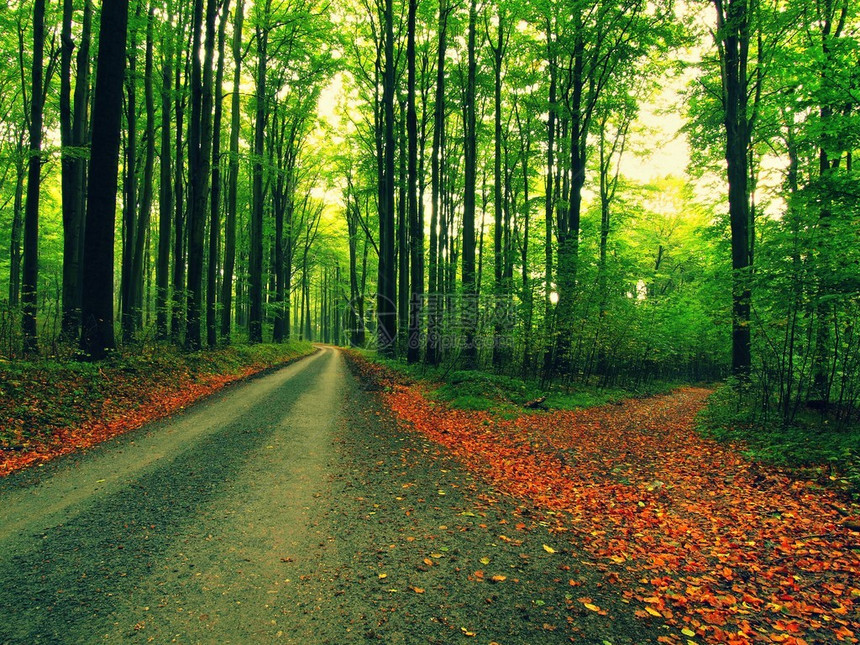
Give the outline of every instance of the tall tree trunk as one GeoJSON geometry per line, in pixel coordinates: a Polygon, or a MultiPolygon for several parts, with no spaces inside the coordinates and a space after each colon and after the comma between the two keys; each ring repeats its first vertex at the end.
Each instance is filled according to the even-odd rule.
{"type": "Polygon", "coordinates": [[[499,8],[496,45],[492,45],[494,69],[494,228],[494,273],[495,283],[494,287],[495,303],[493,347],[492,361],[495,368],[500,369],[505,361],[506,357],[502,347],[504,328],[504,313],[507,303],[507,290],[503,273],[505,262],[505,247],[503,243],[503,236],[506,229],[503,214],[502,135],[502,65],[505,52],[504,32],[505,26],[505,14],[503,8],[499,8]]]}
{"type": "Polygon", "coordinates": [[[236,246],[236,224],[239,164],[240,108],[240,92],[242,57],[242,31],[244,16],[244,0],[238,0],[234,14],[233,37],[232,49],[234,65],[231,105],[231,124],[228,185],[225,224],[225,235],[221,303],[221,336],[226,342],[230,341],[233,286],[236,246]]]}
{"type": "Polygon", "coordinates": [[[589,81],[585,73],[585,48],[582,24],[578,24],[575,31],[572,67],[568,70],[571,80],[566,102],[570,121],[567,141],[569,145],[568,158],[569,164],[568,183],[564,191],[567,197],[567,209],[557,213],[558,252],[556,277],[558,297],[557,311],[554,315],[556,323],[555,356],[555,367],[567,373],[572,369],[570,352],[573,333],[572,325],[579,263],[579,244],[582,202],[582,189],[584,185],[586,172],[588,119],[589,106],[585,100],[586,85],[589,81]]]}
{"type": "Polygon", "coordinates": [[[89,81],[89,49],[91,37],[91,2],[85,1],[81,40],[76,61],[77,68],[73,107],[72,100],[72,60],[74,49],[72,26],[74,11],[72,0],[63,0],[63,11],[61,66],[60,124],[62,151],[61,180],[62,184],[63,244],[62,334],[66,340],[77,339],[80,331],[81,267],[80,263],[82,246],[84,207],[85,159],[82,149],[85,145],[89,81]]]}
{"type": "Polygon", "coordinates": [[[553,39],[551,18],[547,18],[546,30],[547,48],[547,60],[550,74],[548,119],[547,126],[547,163],[545,201],[545,232],[544,301],[544,327],[549,333],[544,351],[544,363],[543,368],[544,378],[551,376],[553,357],[553,349],[555,345],[555,306],[552,301],[553,283],[553,226],[555,191],[554,179],[556,171],[555,152],[555,138],[557,126],[557,70],[553,39]]]}
{"type": "Polygon", "coordinates": [[[269,19],[270,0],[266,0],[262,16],[258,18],[256,33],[258,51],[256,91],[255,137],[253,151],[252,176],[252,206],[250,234],[249,281],[250,300],[249,323],[249,340],[253,343],[261,343],[263,338],[263,223],[264,201],[263,168],[267,103],[266,71],[268,59],[267,49],[268,39],[268,25],[259,23],[269,19]]]}
{"type": "MultiPolygon", "coordinates": [[[[828,94],[834,86],[831,75],[838,65],[833,59],[833,46],[842,37],[850,5],[847,0],[826,0],[815,5],[820,45],[820,70],[818,74],[822,97],[818,109],[819,129],[818,170],[823,198],[820,206],[818,222],[822,240],[818,257],[824,259],[833,257],[832,248],[828,249],[832,235],[829,230],[831,225],[832,207],[828,193],[831,189],[828,183],[832,181],[834,172],[841,162],[845,141],[839,141],[838,130],[833,127],[832,118],[839,112],[839,108],[828,94]]],[[[832,346],[831,329],[834,325],[833,306],[826,298],[828,292],[819,283],[815,295],[815,314],[816,321],[813,373],[814,397],[826,402],[830,400],[835,366],[832,346]]],[[[821,277],[830,272],[826,264],[818,268],[821,277]]],[[[846,161],[850,173],[850,143],[846,161]]],[[[849,114],[854,108],[848,108],[849,114]]]]}
{"type": "Polygon", "coordinates": [[[197,0],[195,4],[194,33],[195,44],[191,52],[198,52],[192,59],[191,97],[192,111],[189,135],[189,169],[191,192],[191,214],[189,220],[189,240],[185,347],[189,350],[200,349],[203,305],[204,238],[206,219],[206,211],[211,165],[213,93],[213,63],[218,0],[208,0],[206,8],[205,35],[202,45],[204,56],[201,69],[200,53],[203,5],[203,0],[197,0]]]}
{"type": "Polygon", "coordinates": [[[349,267],[350,295],[350,306],[348,311],[350,335],[350,345],[358,347],[363,346],[364,342],[363,325],[363,313],[361,305],[362,296],[359,285],[358,276],[357,240],[359,225],[358,219],[359,215],[356,211],[359,207],[358,197],[353,192],[351,173],[347,178],[346,206],[347,212],[349,267]]]}
{"type": "Polygon", "coordinates": [[[382,103],[384,128],[383,167],[383,175],[380,190],[379,217],[380,218],[377,313],[378,322],[377,333],[378,350],[385,356],[394,356],[396,349],[397,318],[396,313],[396,270],[394,254],[395,242],[395,153],[394,110],[396,77],[394,47],[394,17],[392,0],[384,0],[384,70],[382,103]]]}
{"type": "Polygon", "coordinates": [[[749,96],[747,69],[749,46],[749,23],[748,0],[714,0],[718,16],[717,38],[721,40],[720,50],[723,64],[722,88],[724,100],[724,123],[726,135],[726,153],[732,257],[732,372],[742,385],[749,380],[751,368],[751,341],[750,318],[751,307],[748,167],[747,162],[751,137],[747,111],[749,96]]]}
{"type": "Polygon", "coordinates": [[[33,56],[31,82],[29,148],[27,198],[24,215],[24,227],[22,299],[23,308],[22,326],[25,354],[35,354],[38,350],[37,309],[39,203],[42,155],[43,99],[43,73],[45,0],[35,0],[33,11],[33,56]]]}
{"type": "Polygon", "coordinates": [[[534,300],[532,291],[529,263],[530,222],[531,218],[529,165],[531,155],[532,135],[531,114],[528,112],[524,124],[521,118],[519,109],[516,110],[517,123],[521,138],[521,161],[523,181],[523,229],[521,249],[521,263],[522,299],[524,307],[524,341],[522,367],[523,377],[527,376],[531,372],[532,352],[532,341],[534,306],[534,300]]]}
{"type": "Polygon", "coordinates": [[[409,292],[409,226],[407,216],[407,167],[406,104],[404,100],[399,103],[399,131],[398,135],[399,157],[397,217],[397,246],[396,253],[398,272],[397,305],[397,312],[398,346],[402,345],[407,335],[408,327],[409,292]]]}
{"type": "Polygon", "coordinates": [[[10,307],[17,307],[20,303],[21,276],[23,219],[24,201],[24,187],[27,167],[24,149],[24,143],[25,131],[21,128],[16,147],[16,177],[13,207],[13,216],[10,237],[10,266],[9,289],[9,301],[10,307]]]}
{"type": "Polygon", "coordinates": [[[153,191],[156,128],[155,123],[156,116],[153,84],[154,80],[153,70],[154,30],[155,12],[153,7],[149,7],[146,40],[144,84],[145,84],[146,138],[142,193],[134,238],[134,246],[132,262],[131,289],[133,323],[134,329],[139,330],[142,326],[143,319],[145,259],[148,258],[148,243],[153,191]]]}
{"type": "Polygon", "coordinates": [[[285,273],[284,246],[285,184],[284,180],[285,168],[285,139],[288,115],[279,115],[277,107],[273,113],[272,126],[274,143],[273,148],[273,156],[277,167],[272,189],[272,197],[275,229],[273,270],[272,274],[275,280],[275,306],[273,318],[273,342],[280,342],[284,341],[285,315],[284,305],[285,299],[284,274],[285,273]]]}
{"type": "Polygon", "coordinates": [[[128,2],[106,2],[102,8],[99,38],[99,48],[93,111],[92,145],[88,175],[90,179],[87,204],[83,261],[83,281],[81,350],[92,359],[102,359],[107,351],[115,348],[113,301],[114,241],[124,68],[125,64],[128,15],[128,2]]]}
{"type": "Polygon", "coordinates": [[[122,339],[125,344],[133,341],[135,330],[134,301],[134,284],[136,277],[133,273],[133,260],[135,246],[138,200],[137,142],[138,138],[137,115],[137,28],[144,0],[136,0],[135,20],[131,22],[128,47],[128,64],[126,70],[126,145],[124,165],[122,243],[120,296],[122,339]]]}
{"type": "Polygon", "coordinates": [[[215,347],[217,343],[216,303],[220,240],[221,176],[221,131],[223,112],[223,85],[227,19],[229,15],[229,0],[222,0],[221,9],[221,17],[218,32],[218,59],[214,90],[214,108],[212,144],[212,163],[209,235],[209,246],[207,274],[206,319],[207,343],[208,347],[215,347]]]}
{"type": "MultiPolygon", "coordinates": [[[[159,226],[158,252],[156,266],[156,340],[165,341],[168,336],[168,310],[171,227],[174,205],[174,196],[172,182],[171,147],[171,131],[172,127],[171,116],[171,87],[173,72],[173,53],[175,38],[172,29],[162,29],[162,44],[161,125],[160,159],[159,226]]],[[[166,10],[168,23],[172,23],[174,16],[172,0],[168,0],[166,10]]]]}
{"type": "Polygon", "coordinates": [[[431,211],[428,288],[430,296],[428,315],[428,332],[426,358],[427,364],[436,365],[439,359],[439,325],[441,314],[441,302],[438,278],[438,266],[441,255],[439,251],[439,236],[438,231],[442,198],[441,187],[440,157],[442,152],[442,142],[444,134],[446,110],[445,105],[445,66],[447,43],[447,20],[449,12],[446,0],[439,0],[439,11],[437,73],[435,93],[434,120],[431,159],[431,211]]]}
{"type": "Polygon", "coordinates": [[[462,244],[462,273],[464,300],[462,310],[465,345],[463,353],[466,367],[473,370],[477,365],[477,316],[478,312],[475,267],[475,253],[476,249],[475,228],[476,156],[476,72],[477,68],[476,53],[476,29],[477,15],[476,0],[471,0],[469,12],[469,30],[467,50],[468,61],[467,84],[465,96],[464,123],[465,138],[463,227],[462,244]]]}
{"type": "Polygon", "coordinates": [[[418,175],[418,140],[416,108],[415,104],[416,80],[415,41],[417,0],[409,0],[407,35],[407,123],[408,157],[407,203],[410,234],[410,291],[408,309],[407,359],[409,363],[419,362],[421,350],[421,312],[424,287],[423,243],[424,230],[423,222],[419,212],[418,175]]]}
{"type": "MultiPolygon", "coordinates": [[[[173,288],[171,327],[171,335],[174,342],[179,343],[182,333],[185,309],[186,289],[185,285],[187,236],[186,224],[189,208],[184,177],[184,125],[186,106],[185,94],[188,85],[189,69],[191,64],[190,41],[186,39],[186,48],[177,47],[177,63],[175,71],[174,87],[176,120],[175,133],[175,146],[176,152],[174,168],[174,262],[172,278],[173,288]],[[181,66],[179,52],[185,51],[184,61],[181,66]]],[[[187,16],[182,10],[183,4],[179,3],[179,25],[185,27],[187,16]]],[[[192,31],[188,29],[190,38],[192,31]]],[[[180,28],[177,33],[183,33],[180,28]]]]}

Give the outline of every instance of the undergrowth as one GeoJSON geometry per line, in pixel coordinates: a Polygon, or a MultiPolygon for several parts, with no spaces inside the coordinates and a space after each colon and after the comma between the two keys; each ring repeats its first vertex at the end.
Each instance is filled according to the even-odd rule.
{"type": "Polygon", "coordinates": [[[98,417],[107,408],[130,411],[161,393],[176,389],[217,376],[242,374],[250,368],[265,369],[309,353],[314,350],[310,343],[293,341],[284,344],[240,345],[185,354],[171,345],[153,345],[117,352],[105,361],[91,363],[68,360],[0,361],[0,450],[26,450],[33,441],[46,440],[57,430],[74,427],[98,417]]]}
{"type": "Polygon", "coordinates": [[[810,410],[798,415],[792,423],[786,424],[779,421],[762,419],[751,402],[738,395],[730,384],[720,387],[710,398],[708,404],[698,416],[698,428],[704,435],[720,441],[739,442],[745,455],[754,460],[799,472],[828,486],[840,489],[860,500],[860,424],[837,427],[827,415],[810,410]]]}
{"type": "Polygon", "coordinates": [[[445,402],[453,408],[476,411],[491,411],[506,416],[521,413],[527,404],[543,399],[538,405],[543,409],[560,410],[572,410],[592,407],[619,402],[625,399],[651,396],[671,391],[681,384],[673,382],[653,382],[644,386],[624,388],[620,387],[604,387],[578,382],[568,386],[556,385],[543,388],[537,379],[522,379],[480,370],[453,370],[444,366],[434,367],[421,364],[409,365],[401,361],[383,358],[372,352],[362,352],[365,358],[395,370],[407,378],[427,384],[429,397],[435,400],[445,402]]]}

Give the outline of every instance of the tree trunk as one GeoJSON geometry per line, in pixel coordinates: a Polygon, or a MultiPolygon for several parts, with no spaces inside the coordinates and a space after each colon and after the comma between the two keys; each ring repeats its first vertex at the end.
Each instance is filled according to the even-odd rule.
{"type": "Polygon", "coordinates": [[[206,319],[207,343],[208,347],[215,347],[217,343],[216,303],[220,240],[221,176],[221,130],[223,110],[223,86],[227,20],[229,13],[229,0],[222,0],[221,17],[218,32],[218,62],[214,90],[214,108],[212,144],[212,163],[209,235],[209,246],[207,274],[206,319]]]}
{"type": "Polygon", "coordinates": [[[99,38],[99,48],[93,111],[92,144],[88,175],[90,179],[87,204],[83,261],[83,280],[81,349],[89,358],[100,359],[115,347],[113,301],[114,243],[123,81],[125,64],[128,15],[128,2],[106,2],[102,8],[99,38]]]}
{"type": "MultiPolygon", "coordinates": [[[[189,137],[189,169],[191,193],[191,214],[189,220],[189,238],[185,348],[192,351],[200,348],[203,306],[204,239],[206,219],[206,211],[211,165],[213,93],[213,64],[218,0],[207,0],[202,68],[199,54],[192,56],[191,100],[192,110],[189,137]]],[[[195,0],[194,35],[195,44],[191,53],[199,52],[202,26],[203,0],[195,0]]]]}
{"type": "Polygon", "coordinates": [[[751,368],[751,345],[750,314],[751,308],[748,168],[747,163],[751,135],[747,111],[749,95],[747,64],[749,44],[749,16],[747,12],[747,0],[727,0],[728,5],[724,7],[723,0],[714,0],[718,15],[718,36],[722,41],[721,51],[723,72],[724,121],[726,135],[726,152],[732,256],[732,372],[742,385],[749,380],[751,368]]]}
{"type": "MultiPolygon", "coordinates": [[[[174,206],[171,163],[171,87],[173,72],[173,51],[175,38],[171,29],[165,28],[162,33],[162,45],[163,57],[162,64],[161,111],[160,174],[159,211],[159,237],[156,267],[156,340],[165,341],[168,335],[169,264],[170,260],[171,223],[174,206]]],[[[174,17],[172,0],[168,0],[166,8],[166,20],[171,23],[174,17]]]]}
{"type": "Polygon", "coordinates": [[[232,52],[234,63],[234,69],[231,108],[231,124],[228,185],[226,211],[224,253],[221,302],[221,337],[226,342],[230,341],[233,288],[233,279],[236,249],[236,224],[239,164],[240,108],[240,92],[242,57],[242,34],[244,7],[244,0],[238,0],[234,16],[232,52]]]}
{"type": "Polygon", "coordinates": [[[417,0],[409,0],[407,35],[407,128],[408,150],[407,206],[410,232],[410,282],[411,286],[408,307],[407,361],[414,364],[420,360],[421,340],[421,313],[424,285],[423,246],[423,221],[419,214],[418,193],[418,143],[417,120],[415,101],[416,83],[415,41],[417,0]]]}
{"type": "MultiPolygon", "coordinates": [[[[264,206],[263,161],[265,138],[267,100],[266,71],[268,60],[267,48],[268,40],[268,25],[258,23],[256,30],[258,52],[256,89],[255,137],[253,151],[252,176],[252,207],[250,231],[249,281],[250,300],[249,323],[249,340],[253,343],[261,343],[263,338],[263,218],[264,206]]],[[[271,1],[267,0],[261,17],[257,21],[268,21],[271,1]]]]}
{"type": "Polygon", "coordinates": [[[134,300],[134,287],[133,260],[135,245],[138,199],[137,146],[138,131],[137,122],[137,25],[144,0],[136,0],[135,20],[131,22],[128,47],[128,62],[125,81],[126,89],[126,140],[123,189],[123,208],[120,300],[122,339],[123,343],[129,343],[133,340],[135,331],[134,300]]]}
{"type": "Polygon", "coordinates": [[[503,216],[502,153],[502,66],[505,48],[504,41],[505,16],[504,9],[499,8],[497,42],[492,47],[494,58],[494,103],[495,107],[494,122],[494,273],[495,283],[494,287],[495,301],[493,348],[492,361],[495,368],[500,369],[505,361],[506,357],[502,347],[504,328],[504,313],[507,300],[506,286],[504,277],[505,249],[503,238],[506,229],[503,216]]]}
{"type": "Polygon", "coordinates": [[[476,52],[476,29],[477,15],[476,0],[471,0],[469,14],[469,30],[467,50],[468,61],[467,84],[465,96],[464,117],[465,145],[463,225],[462,248],[462,273],[464,300],[462,310],[462,321],[465,334],[463,355],[467,370],[476,368],[478,359],[476,339],[478,314],[475,267],[475,253],[476,249],[475,228],[476,156],[476,73],[477,69],[476,52]]]}
{"type": "Polygon", "coordinates": [[[83,232],[85,181],[86,164],[83,149],[86,144],[87,114],[89,87],[89,51],[91,36],[91,20],[92,8],[89,0],[85,1],[81,40],[76,60],[77,68],[73,107],[71,81],[74,44],[72,36],[73,0],[64,0],[63,7],[60,114],[61,120],[62,168],[63,254],[63,297],[62,332],[65,340],[77,339],[80,332],[81,283],[81,257],[83,232]]]}
{"type": "Polygon", "coordinates": [[[42,155],[43,96],[43,72],[45,0],[35,0],[33,11],[33,56],[31,82],[29,149],[27,195],[24,217],[24,227],[22,300],[23,308],[22,326],[25,354],[35,354],[38,350],[37,308],[39,203],[42,155]]]}
{"type": "Polygon", "coordinates": [[[447,44],[447,21],[449,10],[445,0],[439,1],[438,51],[434,114],[434,123],[431,158],[431,210],[429,268],[428,332],[426,358],[427,364],[436,365],[439,360],[439,325],[441,313],[441,300],[438,280],[439,248],[439,236],[437,232],[439,225],[441,205],[441,184],[440,160],[445,124],[445,64],[447,44]]]}
{"type": "Polygon", "coordinates": [[[148,241],[153,195],[153,184],[156,128],[155,123],[156,117],[153,84],[153,51],[154,43],[153,36],[155,16],[154,8],[150,7],[148,15],[144,81],[145,85],[145,107],[147,120],[146,131],[146,145],[143,176],[142,196],[136,226],[132,264],[132,289],[131,293],[132,303],[133,326],[136,332],[142,327],[142,319],[144,300],[144,292],[143,288],[145,268],[145,259],[148,255],[148,241]]]}
{"type": "Polygon", "coordinates": [[[16,177],[13,210],[13,216],[10,237],[10,266],[9,289],[9,301],[10,307],[15,308],[20,304],[21,274],[22,249],[24,186],[27,167],[24,151],[24,130],[22,127],[16,147],[16,177]]]}
{"type": "MultiPolygon", "coordinates": [[[[175,142],[176,154],[174,168],[174,206],[175,210],[174,237],[173,295],[171,325],[171,336],[177,344],[180,339],[183,327],[186,293],[185,279],[186,271],[186,243],[187,239],[186,222],[189,209],[184,180],[184,142],[183,137],[186,106],[185,97],[191,60],[189,41],[186,41],[185,49],[177,49],[177,64],[175,72],[175,107],[176,119],[175,142]],[[179,51],[185,51],[184,72],[179,63],[179,51]]],[[[179,24],[184,26],[182,3],[179,3],[180,13],[179,24]]],[[[183,33],[181,28],[177,33],[183,33]]]]}
{"type": "Polygon", "coordinates": [[[396,271],[394,254],[395,242],[395,166],[394,97],[396,79],[395,75],[394,34],[394,17],[392,0],[384,0],[384,63],[383,96],[382,100],[384,129],[383,174],[380,190],[379,217],[380,219],[377,312],[378,323],[377,332],[378,349],[384,356],[394,356],[396,349],[397,318],[396,313],[396,271]]]}
{"type": "Polygon", "coordinates": [[[397,329],[399,350],[408,333],[409,286],[409,226],[407,216],[407,167],[406,104],[404,100],[399,103],[399,131],[398,135],[399,155],[398,189],[399,197],[397,203],[397,247],[396,254],[398,271],[397,290],[397,329]]]}

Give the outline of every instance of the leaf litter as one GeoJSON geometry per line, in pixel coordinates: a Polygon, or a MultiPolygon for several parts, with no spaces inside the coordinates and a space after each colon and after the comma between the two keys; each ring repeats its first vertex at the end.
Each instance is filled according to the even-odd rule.
{"type": "MultiPolygon", "coordinates": [[[[661,638],[663,642],[763,643],[808,644],[826,642],[857,643],[860,632],[860,533],[857,528],[858,507],[828,491],[742,457],[737,447],[702,438],[694,432],[696,414],[704,405],[711,390],[687,386],[669,394],[583,410],[525,413],[515,418],[499,418],[488,412],[456,410],[428,399],[421,384],[404,385],[384,367],[357,359],[359,372],[385,385],[381,396],[403,427],[414,429],[441,445],[500,492],[532,503],[560,542],[555,547],[544,545],[545,552],[563,554],[562,540],[568,540],[573,558],[582,549],[605,571],[632,612],[643,621],[659,620],[681,630],[661,638]]],[[[585,597],[582,605],[593,612],[602,610],[585,597]]]]}

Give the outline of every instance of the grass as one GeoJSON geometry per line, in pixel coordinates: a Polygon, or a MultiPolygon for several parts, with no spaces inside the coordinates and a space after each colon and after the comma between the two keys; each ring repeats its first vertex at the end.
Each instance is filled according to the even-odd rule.
{"type": "Polygon", "coordinates": [[[708,405],[699,415],[698,426],[703,435],[722,441],[741,441],[743,453],[752,460],[786,468],[845,492],[855,499],[860,499],[860,423],[841,428],[835,428],[828,416],[807,410],[790,424],[761,420],[752,407],[740,399],[729,384],[718,389],[710,399],[708,405]]]}
{"type": "Polygon", "coordinates": [[[232,376],[242,374],[250,368],[261,370],[313,352],[311,343],[292,341],[284,344],[240,345],[184,354],[171,345],[154,345],[117,353],[105,361],[91,363],[68,360],[0,361],[0,450],[25,450],[33,440],[46,440],[59,429],[75,427],[100,416],[107,409],[130,412],[158,396],[216,376],[232,376]]]}
{"type": "Polygon", "coordinates": [[[490,411],[505,416],[523,413],[525,404],[546,396],[541,406],[551,410],[573,410],[598,406],[636,397],[645,397],[667,392],[681,385],[675,382],[655,382],[644,386],[627,388],[615,387],[604,388],[582,383],[567,387],[555,385],[549,388],[542,388],[539,381],[521,379],[480,370],[462,370],[452,371],[443,367],[430,367],[419,364],[409,365],[404,362],[380,357],[372,352],[362,352],[367,359],[395,370],[409,379],[425,383],[428,387],[430,397],[458,409],[477,411],[490,411]]]}

